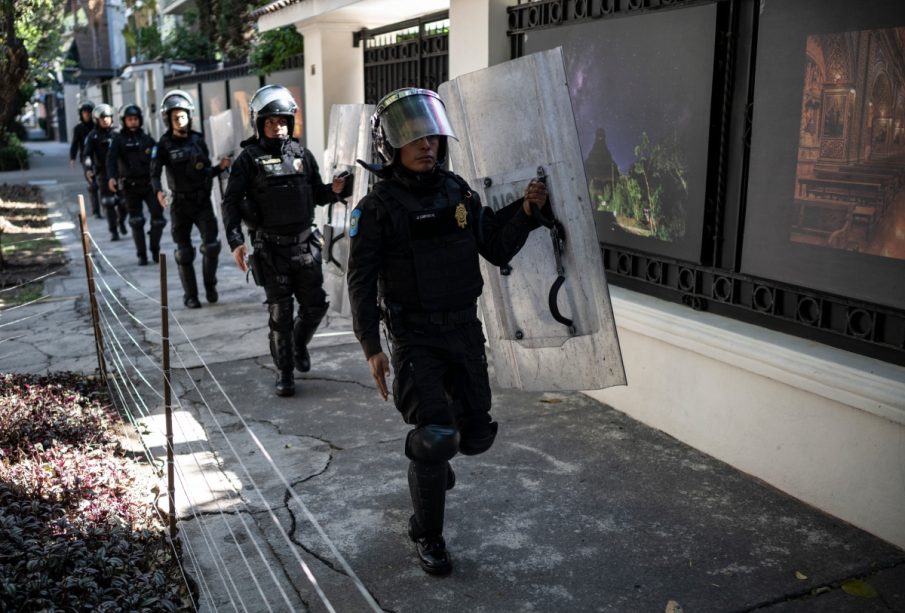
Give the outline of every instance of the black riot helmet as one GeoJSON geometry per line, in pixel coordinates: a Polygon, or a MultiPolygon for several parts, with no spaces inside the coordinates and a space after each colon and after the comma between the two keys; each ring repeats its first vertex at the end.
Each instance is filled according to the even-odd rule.
{"type": "Polygon", "coordinates": [[[113,117],[114,113],[113,108],[108,104],[103,103],[96,106],[93,111],[93,116],[96,121],[103,117],[113,117]]]}
{"type": "Polygon", "coordinates": [[[165,127],[167,130],[171,129],[170,118],[170,112],[174,110],[183,110],[188,114],[189,122],[189,128],[191,128],[191,123],[195,107],[191,95],[182,90],[176,89],[165,94],[161,103],[161,117],[165,127]]]}
{"type": "Polygon", "coordinates": [[[396,159],[396,151],[405,145],[428,136],[440,136],[437,165],[444,163],[448,149],[447,137],[457,138],[453,132],[442,101],[437,93],[431,90],[409,87],[396,90],[385,96],[379,101],[371,120],[372,139],[377,150],[386,165],[391,165],[396,159]]]}
{"type": "Polygon", "coordinates": [[[296,102],[287,88],[277,85],[266,85],[256,91],[249,104],[251,124],[255,127],[257,138],[264,138],[264,119],[273,116],[285,116],[288,121],[288,135],[293,136],[295,115],[298,108],[296,102]]]}
{"type": "Polygon", "coordinates": [[[81,118],[81,113],[86,111],[90,113],[94,112],[95,107],[94,103],[89,100],[85,100],[80,104],[78,108],[80,120],[81,118]]]}
{"type": "Polygon", "coordinates": [[[122,107],[120,114],[120,118],[124,129],[126,128],[125,122],[125,118],[129,116],[137,116],[139,120],[139,128],[143,126],[143,116],[141,108],[138,105],[130,103],[122,107]]]}

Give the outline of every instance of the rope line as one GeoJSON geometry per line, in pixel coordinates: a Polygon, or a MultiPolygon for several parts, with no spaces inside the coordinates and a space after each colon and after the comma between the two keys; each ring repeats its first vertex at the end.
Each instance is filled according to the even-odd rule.
{"type": "MultiPolygon", "coordinates": [[[[114,273],[127,285],[140,295],[155,304],[160,306],[160,300],[153,297],[144,292],[125,277],[111,261],[107,257],[98,243],[94,239],[93,235],[90,232],[87,234],[90,241],[95,247],[98,253],[101,257],[109,266],[114,273]]],[[[89,257],[93,257],[95,251],[89,252],[89,257]]]]}
{"type": "MultiPolygon", "coordinates": [[[[220,392],[226,400],[233,412],[240,421],[290,495],[303,512],[308,520],[315,529],[362,595],[364,599],[374,611],[382,611],[367,589],[303,501],[302,501],[252,429],[238,410],[208,366],[175,314],[171,312],[173,318],[188,343],[220,392]]],[[[296,553],[296,557],[302,566],[307,576],[310,572],[307,566],[296,553]]],[[[234,454],[235,452],[229,439],[224,438],[234,454]]],[[[250,480],[251,476],[247,475],[250,480]]]]}

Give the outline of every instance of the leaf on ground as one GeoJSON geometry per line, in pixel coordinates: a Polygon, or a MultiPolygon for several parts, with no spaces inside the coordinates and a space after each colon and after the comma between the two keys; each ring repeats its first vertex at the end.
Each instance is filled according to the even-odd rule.
{"type": "Polygon", "coordinates": [[[808,576],[801,572],[801,571],[795,570],[795,575],[796,579],[800,580],[804,580],[808,579],[808,576]]]}
{"type": "Polygon", "coordinates": [[[855,579],[843,581],[842,586],[843,591],[850,595],[868,599],[875,598],[879,596],[878,592],[869,584],[861,580],[855,579]]]}

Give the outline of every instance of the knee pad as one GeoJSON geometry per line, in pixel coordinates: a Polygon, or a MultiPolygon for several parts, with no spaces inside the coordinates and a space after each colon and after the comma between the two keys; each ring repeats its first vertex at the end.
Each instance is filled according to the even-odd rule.
{"type": "Polygon", "coordinates": [[[152,228],[157,228],[161,229],[166,226],[167,222],[165,218],[152,218],[150,224],[152,228]]]}
{"type": "Polygon", "coordinates": [[[117,204],[117,197],[114,195],[105,195],[100,198],[100,204],[106,208],[114,208],[117,204]]]}
{"type": "Polygon", "coordinates": [[[174,252],[174,260],[179,265],[189,265],[194,261],[195,255],[195,249],[191,245],[186,247],[178,247],[174,252]]]}
{"type": "Polygon", "coordinates": [[[221,250],[221,242],[212,243],[204,243],[200,246],[200,250],[203,256],[208,257],[213,257],[218,256],[221,250]]]}
{"type": "Polygon", "coordinates": [[[293,322],[293,304],[291,299],[281,301],[274,303],[269,303],[268,306],[270,317],[270,328],[273,330],[291,330],[293,322]]]}
{"type": "Polygon", "coordinates": [[[413,461],[431,464],[438,464],[443,463],[454,457],[459,449],[460,436],[458,431],[455,427],[430,424],[410,431],[407,435],[405,449],[406,456],[413,461]]]}
{"type": "Polygon", "coordinates": [[[141,230],[140,229],[144,226],[145,222],[145,217],[138,215],[140,216],[130,216],[129,221],[129,225],[133,228],[141,230]]]}
{"type": "Polygon", "coordinates": [[[486,451],[491,447],[498,433],[498,424],[495,422],[491,422],[479,429],[466,429],[462,432],[459,450],[463,455],[477,455],[486,451]]]}

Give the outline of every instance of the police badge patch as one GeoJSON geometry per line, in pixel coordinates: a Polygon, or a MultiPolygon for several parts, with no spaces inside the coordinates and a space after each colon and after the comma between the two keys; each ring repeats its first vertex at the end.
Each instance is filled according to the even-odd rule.
{"type": "Polygon", "coordinates": [[[350,218],[350,222],[349,237],[354,237],[358,234],[359,227],[358,223],[361,216],[361,210],[356,208],[356,209],[352,211],[350,218]]]}
{"type": "Polygon", "coordinates": [[[465,204],[460,202],[457,206],[455,210],[455,218],[459,227],[462,229],[465,229],[467,225],[467,219],[468,215],[467,210],[465,204]]]}

